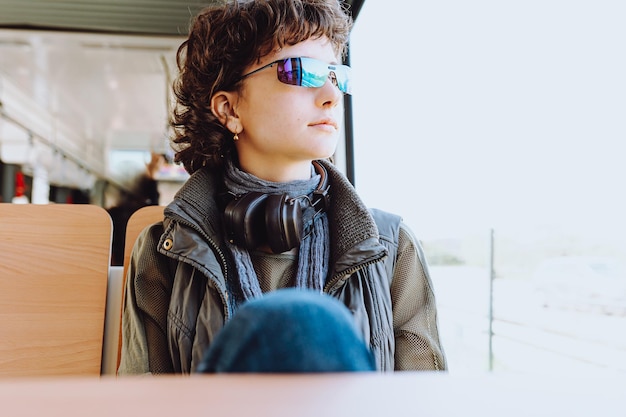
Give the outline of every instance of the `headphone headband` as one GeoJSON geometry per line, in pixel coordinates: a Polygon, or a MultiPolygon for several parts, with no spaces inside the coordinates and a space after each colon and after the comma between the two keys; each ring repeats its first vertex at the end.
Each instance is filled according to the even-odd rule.
{"type": "Polygon", "coordinates": [[[330,203],[330,197],[329,192],[330,186],[328,182],[328,176],[327,171],[321,163],[317,161],[311,161],[316,171],[321,177],[320,182],[318,186],[313,192],[312,205],[315,206],[319,203],[321,204],[320,210],[325,211],[329,209],[330,203]]]}
{"type": "MultiPolygon", "coordinates": [[[[301,239],[303,231],[301,197],[291,197],[286,194],[267,194],[260,192],[251,192],[237,197],[227,192],[225,196],[229,201],[225,203],[224,218],[228,241],[251,250],[256,248],[266,242],[274,253],[283,253],[297,246],[301,239]]],[[[306,197],[311,205],[320,213],[327,210],[330,206],[329,184],[327,172],[324,166],[317,161],[313,161],[314,170],[321,176],[320,181],[311,198],[306,197]]]]}

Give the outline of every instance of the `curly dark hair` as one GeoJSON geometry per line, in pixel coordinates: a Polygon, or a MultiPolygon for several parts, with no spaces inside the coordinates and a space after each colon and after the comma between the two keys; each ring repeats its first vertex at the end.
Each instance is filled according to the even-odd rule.
{"type": "Polygon", "coordinates": [[[238,81],[244,69],[268,54],[275,48],[296,44],[307,39],[325,36],[329,39],[338,56],[345,56],[352,20],[345,4],[340,0],[232,0],[217,6],[210,6],[202,10],[193,20],[188,38],[182,43],[177,52],[177,62],[179,73],[173,87],[177,103],[169,123],[173,129],[172,146],[176,153],[175,161],[183,164],[188,173],[192,173],[204,165],[214,170],[222,167],[224,157],[232,157],[236,152],[232,139],[232,135],[211,112],[210,105],[213,94],[218,91],[237,91],[238,81]]]}

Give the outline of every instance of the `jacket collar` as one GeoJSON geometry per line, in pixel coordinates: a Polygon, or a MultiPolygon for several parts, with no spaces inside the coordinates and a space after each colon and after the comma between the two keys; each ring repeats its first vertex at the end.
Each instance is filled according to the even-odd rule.
{"type": "MultiPolygon", "coordinates": [[[[347,179],[330,161],[320,160],[328,172],[330,188],[330,206],[328,213],[331,243],[331,275],[339,274],[354,266],[356,261],[355,252],[358,253],[358,261],[373,259],[377,259],[384,255],[385,250],[378,240],[378,230],[370,212],[347,179]]],[[[216,237],[216,241],[223,242],[223,234],[221,226],[222,212],[216,197],[221,187],[220,183],[221,179],[216,173],[204,168],[193,173],[177,193],[165,210],[166,219],[182,221],[208,236],[216,237]]]]}
{"type": "Polygon", "coordinates": [[[222,216],[216,197],[220,179],[217,175],[204,168],[193,173],[175,195],[173,200],[164,210],[165,218],[184,222],[195,229],[210,236],[222,236],[222,229],[218,222],[221,220],[222,216]]]}
{"type": "Polygon", "coordinates": [[[361,262],[380,258],[385,250],[378,240],[378,230],[372,215],[351,184],[343,174],[330,161],[320,161],[326,168],[329,176],[331,200],[328,214],[331,237],[331,265],[335,266],[330,270],[331,276],[345,272],[349,268],[354,267],[356,260],[354,255],[358,253],[358,261],[361,262]]]}

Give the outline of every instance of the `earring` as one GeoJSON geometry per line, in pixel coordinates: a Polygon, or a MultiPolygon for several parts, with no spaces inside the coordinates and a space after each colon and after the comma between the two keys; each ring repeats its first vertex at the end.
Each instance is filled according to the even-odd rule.
{"type": "Polygon", "coordinates": [[[235,141],[238,141],[239,139],[238,133],[235,133],[233,137],[234,142],[235,141]]]}

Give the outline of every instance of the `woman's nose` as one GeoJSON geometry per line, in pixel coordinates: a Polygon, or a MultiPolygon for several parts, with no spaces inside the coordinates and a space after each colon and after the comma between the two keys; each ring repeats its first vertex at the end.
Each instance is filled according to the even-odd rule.
{"type": "Polygon", "coordinates": [[[333,70],[329,74],[327,82],[320,88],[319,97],[320,104],[323,106],[328,106],[333,107],[337,105],[340,101],[343,94],[339,89],[336,75],[333,70]]]}

